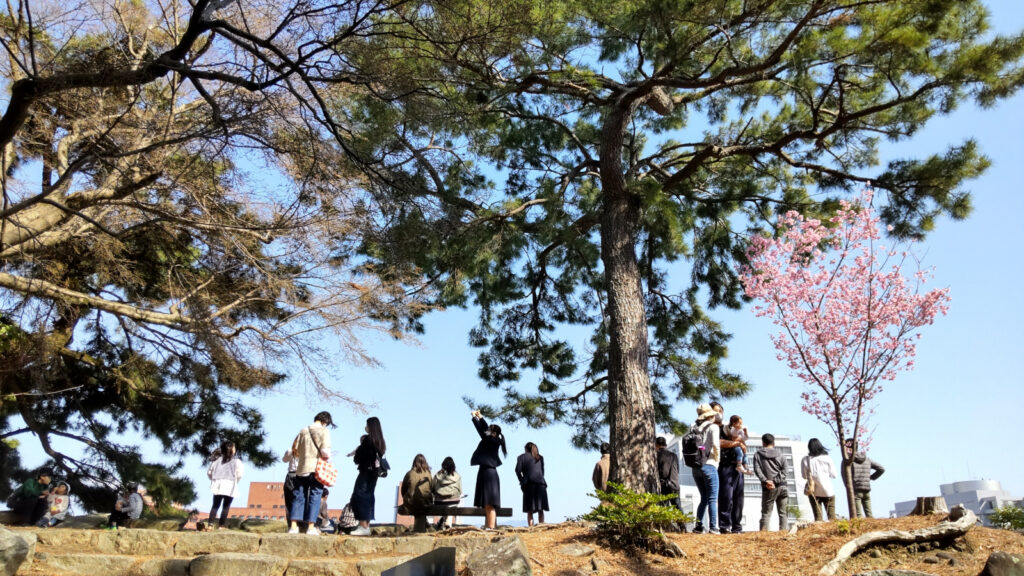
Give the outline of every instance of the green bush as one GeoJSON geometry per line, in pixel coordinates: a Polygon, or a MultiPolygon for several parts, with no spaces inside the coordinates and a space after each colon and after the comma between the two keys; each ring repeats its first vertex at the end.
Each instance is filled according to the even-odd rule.
{"type": "Polygon", "coordinates": [[[989,521],[996,527],[1015,530],[1019,530],[1024,529],[1024,509],[1016,505],[1008,505],[999,508],[989,516],[989,521]]]}
{"type": "Polygon", "coordinates": [[[583,516],[584,520],[595,522],[599,533],[611,543],[630,550],[642,549],[647,550],[656,550],[660,548],[663,537],[661,530],[693,521],[693,517],[674,506],[667,506],[660,504],[678,496],[634,492],[618,484],[609,482],[607,491],[598,491],[591,495],[601,500],[601,504],[583,516]]]}

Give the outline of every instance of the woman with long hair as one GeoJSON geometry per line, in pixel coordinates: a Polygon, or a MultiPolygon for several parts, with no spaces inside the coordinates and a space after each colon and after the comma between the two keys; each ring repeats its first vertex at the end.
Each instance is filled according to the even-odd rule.
{"type": "Polygon", "coordinates": [[[810,502],[815,522],[822,520],[822,513],[821,506],[824,505],[828,520],[832,521],[836,520],[833,481],[836,476],[836,471],[833,463],[822,443],[816,438],[812,438],[808,443],[808,456],[804,457],[801,463],[801,474],[810,486],[806,492],[810,502]]]}
{"type": "Polygon", "coordinates": [[[362,436],[358,447],[354,452],[354,461],[358,468],[358,472],[350,502],[355,518],[360,525],[349,534],[355,536],[367,536],[371,534],[369,522],[374,519],[375,501],[374,493],[381,466],[381,460],[384,456],[386,451],[386,444],[379,419],[375,417],[369,417],[366,422],[365,430],[366,434],[362,436]]]}
{"type": "Polygon", "coordinates": [[[529,442],[525,444],[524,453],[518,457],[515,469],[523,494],[523,510],[527,515],[528,526],[534,526],[534,513],[538,514],[537,523],[544,523],[544,512],[549,510],[545,476],[544,459],[535,443],[529,442]]]}
{"type": "Polygon", "coordinates": [[[413,530],[419,532],[426,530],[425,514],[427,509],[433,502],[431,486],[431,470],[425,456],[421,454],[417,454],[414,459],[412,467],[405,475],[400,485],[400,492],[402,496],[402,505],[399,513],[416,516],[416,523],[413,530]]]}
{"type": "Polygon", "coordinates": [[[496,469],[502,463],[498,455],[498,448],[502,451],[503,455],[507,456],[507,450],[504,438],[500,426],[492,424],[488,426],[482,417],[479,410],[472,412],[474,425],[481,439],[471,458],[471,465],[479,466],[474,497],[474,506],[485,508],[485,529],[496,529],[496,509],[500,507],[500,480],[496,469]]]}
{"type": "MultiPolygon", "coordinates": [[[[434,504],[454,506],[459,503],[462,495],[461,477],[457,471],[454,460],[449,456],[442,461],[441,469],[435,475],[432,481],[432,489],[434,504]]],[[[445,527],[447,516],[439,516],[436,527],[439,531],[445,527]]],[[[455,522],[454,516],[451,523],[455,522]]]]}
{"type": "Polygon", "coordinates": [[[232,441],[223,440],[218,450],[214,452],[214,457],[208,469],[208,477],[211,481],[211,490],[213,494],[213,503],[208,520],[208,525],[212,527],[214,520],[217,516],[218,507],[222,509],[217,523],[220,529],[224,529],[231,503],[238,494],[238,485],[244,471],[244,467],[240,459],[236,457],[236,446],[232,441]]]}

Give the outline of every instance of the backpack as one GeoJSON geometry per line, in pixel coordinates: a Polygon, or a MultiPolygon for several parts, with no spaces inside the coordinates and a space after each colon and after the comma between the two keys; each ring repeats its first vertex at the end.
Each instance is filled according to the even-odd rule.
{"type": "Polygon", "coordinates": [[[712,447],[707,445],[707,432],[710,426],[706,426],[702,429],[696,425],[691,427],[682,439],[682,449],[683,461],[685,465],[691,468],[699,468],[706,464],[712,451],[712,447]]]}

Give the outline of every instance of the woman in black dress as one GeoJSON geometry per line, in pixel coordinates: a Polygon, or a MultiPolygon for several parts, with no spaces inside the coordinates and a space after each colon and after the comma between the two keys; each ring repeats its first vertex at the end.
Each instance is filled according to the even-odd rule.
{"type": "Polygon", "coordinates": [[[386,446],[379,419],[373,416],[367,419],[365,430],[368,433],[361,437],[359,447],[355,450],[353,459],[359,471],[350,501],[355,518],[360,525],[349,534],[355,536],[370,536],[369,522],[374,519],[375,499],[374,493],[379,474],[380,463],[386,451],[386,446]]]}
{"type": "Polygon", "coordinates": [[[497,449],[501,448],[503,455],[508,456],[504,437],[498,425],[487,425],[479,411],[474,411],[472,415],[474,425],[480,435],[481,439],[471,458],[471,465],[479,466],[474,499],[474,506],[485,508],[485,529],[494,529],[496,525],[496,508],[500,508],[500,482],[496,468],[502,464],[497,449]]]}
{"type": "Polygon", "coordinates": [[[538,513],[538,523],[544,523],[544,512],[549,510],[546,483],[544,476],[544,460],[535,444],[529,441],[525,446],[524,453],[518,457],[515,470],[518,479],[523,493],[523,511],[527,514],[528,526],[534,526],[533,513],[538,513]]]}

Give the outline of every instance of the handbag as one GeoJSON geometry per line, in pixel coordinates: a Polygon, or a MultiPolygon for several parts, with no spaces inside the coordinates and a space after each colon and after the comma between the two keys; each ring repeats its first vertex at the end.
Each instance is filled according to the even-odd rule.
{"type": "Polygon", "coordinates": [[[809,476],[804,490],[804,494],[808,496],[813,496],[815,489],[815,482],[813,476],[809,476]]]}
{"type": "Polygon", "coordinates": [[[377,476],[382,478],[387,476],[390,469],[390,465],[385,457],[381,456],[376,460],[375,469],[377,476]]]}
{"type": "Polygon", "coordinates": [[[309,433],[317,450],[317,463],[314,472],[314,478],[325,487],[332,487],[336,482],[338,474],[337,470],[329,460],[325,460],[320,457],[321,451],[318,444],[313,437],[312,433],[309,433]]]}

